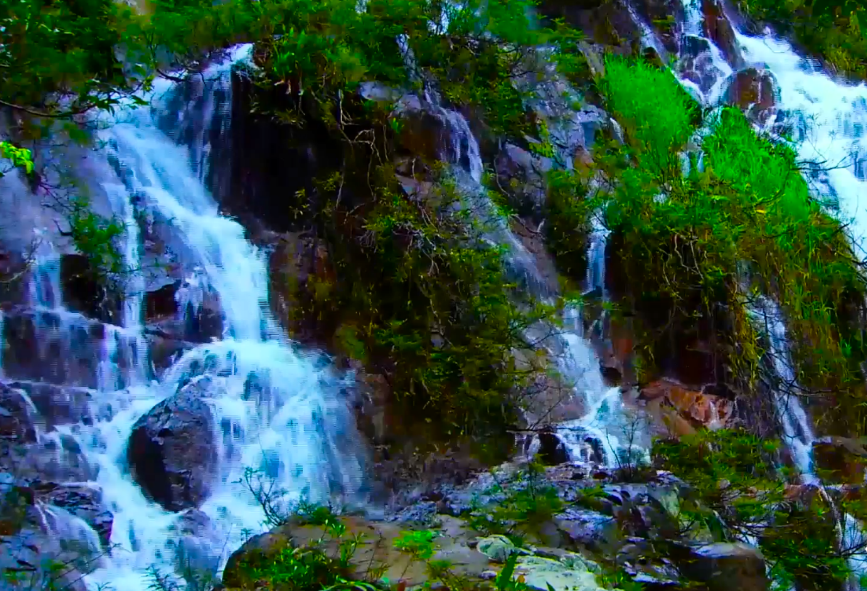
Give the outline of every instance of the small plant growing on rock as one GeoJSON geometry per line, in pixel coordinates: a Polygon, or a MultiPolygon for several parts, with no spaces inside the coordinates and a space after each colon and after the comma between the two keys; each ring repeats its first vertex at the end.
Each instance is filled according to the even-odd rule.
{"type": "Polygon", "coordinates": [[[521,545],[523,535],[536,533],[537,528],[550,520],[555,515],[563,510],[564,504],[554,487],[544,482],[544,467],[533,463],[511,480],[504,483],[496,483],[483,494],[491,500],[483,504],[476,498],[470,512],[469,523],[472,528],[487,535],[499,534],[508,536],[516,545],[521,545]]]}

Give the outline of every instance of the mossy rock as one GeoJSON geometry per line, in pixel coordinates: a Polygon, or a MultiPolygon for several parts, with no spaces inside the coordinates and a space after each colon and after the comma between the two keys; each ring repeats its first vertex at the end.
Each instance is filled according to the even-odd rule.
{"type": "Polygon", "coordinates": [[[297,557],[303,552],[309,556],[304,560],[332,569],[332,573],[350,580],[377,582],[381,581],[411,587],[428,582],[437,586],[430,573],[429,562],[448,565],[448,579],[455,577],[475,588],[489,587],[488,583],[482,579],[482,573],[491,569],[488,557],[469,546],[475,535],[458,519],[443,515],[434,541],[435,551],[430,561],[414,559],[411,555],[396,548],[396,543],[407,531],[398,524],[371,521],[355,516],[344,516],[336,519],[345,530],[338,538],[324,526],[305,524],[297,520],[251,539],[230,557],[224,571],[223,582],[228,588],[249,589],[261,588],[264,581],[274,589],[298,589],[296,580],[282,585],[279,580],[283,574],[275,567],[293,551],[297,557]],[[356,546],[345,568],[339,565],[341,547],[356,546]],[[261,576],[264,571],[260,566],[268,564],[267,574],[274,573],[272,582],[261,576]]]}

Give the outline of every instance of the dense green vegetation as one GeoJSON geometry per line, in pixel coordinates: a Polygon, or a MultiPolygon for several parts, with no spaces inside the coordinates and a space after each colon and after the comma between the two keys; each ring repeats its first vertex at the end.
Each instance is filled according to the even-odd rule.
{"type": "Polygon", "coordinates": [[[839,73],[859,79],[867,79],[867,5],[861,0],[737,0],[736,6],[750,18],[761,23],[770,24],[779,34],[792,35],[796,43],[814,55],[823,59],[839,73]]]}
{"type": "Polygon", "coordinates": [[[700,329],[703,338],[715,342],[732,373],[724,378],[754,385],[761,354],[746,310],[761,293],[779,302],[786,318],[798,383],[816,392],[835,392],[832,401],[851,410],[859,403],[860,361],[865,357],[861,320],[865,292],[864,275],[847,242],[844,230],[811,195],[797,167],[792,147],[758,135],[738,109],[726,108],[702,116],[669,72],[644,63],[610,57],[601,86],[608,107],[623,127],[625,143],[609,142],[598,160],[611,185],[604,210],[628,284],[627,298],[643,320],[649,368],[654,358],[667,355],[668,334],[700,329]],[[686,165],[680,153],[686,149],[686,165]]]}
{"type": "Polygon", "coordinates": [[[840,548],[835,511],[854,511],[853,503],[845,502],[835,509],[817,487],[789,488],[788,473],[776,467],[777,442],[763,440],[742,431],[723,431],[703,432],[674,441],[660,441],[653,447],[656,463],[683,479],[691,488],[682,496],[678,519],[698,536],[707,535],[715,541],[733,542],[751,537],[758,539],[760,547],[769,564],[771,578],[781,587],[815,590],[839,587],[852,572],[846,560],[854,548],[840,548]]]}

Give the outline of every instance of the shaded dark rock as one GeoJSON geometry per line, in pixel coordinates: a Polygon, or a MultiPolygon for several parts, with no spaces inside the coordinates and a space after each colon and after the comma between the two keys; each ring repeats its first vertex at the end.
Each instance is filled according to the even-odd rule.
{"type": "Polygon", "coordinates": [[[39,381],[70,386],[97,387],[99,361],[102,355],[102,343],[106,333],[106,326],[76,314],[13,307],[4,311],[3,335],[7,346],[4,350],[3,367],[6,377],[14,380],[39,381]]]}
{"type": "Polygon", "coordinates": [[[17,250],[0,250],[0,276],[3,280],[0,284],[0,302],[18,305],[25,304],[28,298],[27,271],[30,263],[28,259],[17,250]]]}
{"type": "Polygon", "coordinates": [[[665,50],[676,55],[678,48],[678,23],[684,21],[684,11],[682,3],[677,0],[637,0],[632,3],[638,14],[651,28],[657,32],[665,50]]]}
{"type": "Polygon", "coordinates": [[[770,586],[767,576],[764,558],[758,549],[743,544],[733,543],[713,543],[715,544],[699,545],[673,544],[670,549],[672,559],[675,561],[681,573],[691,580],[704,583],[709,591],[767,591],[770,586]]]}
{"type": "Polygon", "coordinates": [[[630,15],[625,2],[616,1],[582,0],[575,1],[567,0],[547,0],[539,5],[539,10],[542,15],[550,19],[563,18],[567,23],[583,32],[587,38],[604,45],[627,47],[634,41],[638,41],[641,37],[641,31],[630,15]]]}
{"type": "Polygon", "coordinates": [[[35,490],[25,481],[17,479],[14,475],[7,472],[0,472],[0,536],[9,536],[18,533],[31,516],[36,500],[35,490]]]}
{"type": "Polygon", "coordinates": [[[29,403],[25,394],[22,390],[0,383],[0,439],[17,443],[34,443],[36,439],[35,420],[33,409],[29,403]]]}
{"type": "Polygon", "coordinates": [[[564,444],[553,429],[549,428],[541,431],[537,434],[540,445],[539,451],[537,457],[545,465],[553,466],[569,462],[570,458],[567,450],[564,444]]]}
{"type": "Polygon", "coordinates": [[[93,267],[89,258],[83,255],[73,254],[66,254],[61,257],[60,274],[63,296],[63,306],[69,310],[78,312],[90,318],[117,325],[121,324],[123,303],[122,290],[119,285],[112,285],[108,278],[93,267]]]}
{"type": "Polygon", "coordinates": [[[734,75],[724,96],[727,103],[740,107],[754,123],[764,124],[768,119],[772,111],[776,106],[778,101],[776,81],[770,71],[753,68],[748,68],[738,72],[734,75]]]}
{"type": "Polygon", "coordinates": [[[164,285],[156,290],[147,292],[144,299],[145,307],[145,322],[149,324],[176,317],[177,311],[177,303],[175,298],[180,282],[174,282],[164,285]]]}
{"type": "Polygon", "coordinates": [[[168,510],[177,511],[198,506],[210,493],[213,482],[216,476],[218,459],[214,434],[216,429],[214,416],[210,407],[204,400],[210,382],[206,377],[186,385],[181,391],[158,404],[135,423],[129,441],[127,456],[134,478],[148,496],[168,510]]]}
{"type": "Polygon", "coordinates": [[[839,484],[856,484],[863,483],[865,478],[865,467],[867,467],[867,446],[864,441],[836,436],[821,437],[813,443],[812,454],[815,471],[827,482],[839,484]]]}
{"type": "Polygon", "coordinates": [[[113,514],[102,505],[102,489],[96,484],[59,484],[52,482],[34,483],[33,488],[40,501],[52,505],[66,509],[70,513],[80,518],[92,527],[97,533],[104,547],[109,547],[113,522],[113,514]]]}
{"type": "Polygon", "coordinates": [[[183,340],[171,338],[167,333],[158,330],[150,329],[146,331],[146,339],[148,346],[148,357],[157,376],[170,367],[179,357],[185,351],[194,347],[194,344],[183,340]]]}
{"type": "Polygon", "coordinates": [[[42,382],[32,382],[18,381],[9,383],[10,387],[19,389],[27,393],[37,410],[46,430],[51,431],[58,425],[77,424],[92,425],[93,419],[89,404],[93,398],[92,391],[85,388],[61,386],[42,382]]]}

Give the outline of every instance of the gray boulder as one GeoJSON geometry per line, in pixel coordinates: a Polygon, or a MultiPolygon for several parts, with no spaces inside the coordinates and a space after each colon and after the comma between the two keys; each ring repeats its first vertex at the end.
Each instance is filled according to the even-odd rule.
{"type": "Polygon", "coordinates": [[[215,436],[215,420],[211,407],[203,400],[211,381],[207,378],[201,378],[188,384],[174,395],[158,404],[139,419],[134,425],[128,444],[127,458],[134,478],[148,496],[168,510],[175,511],[198,507],[209,495],[218,470],[218,457],[215,436]]]}

